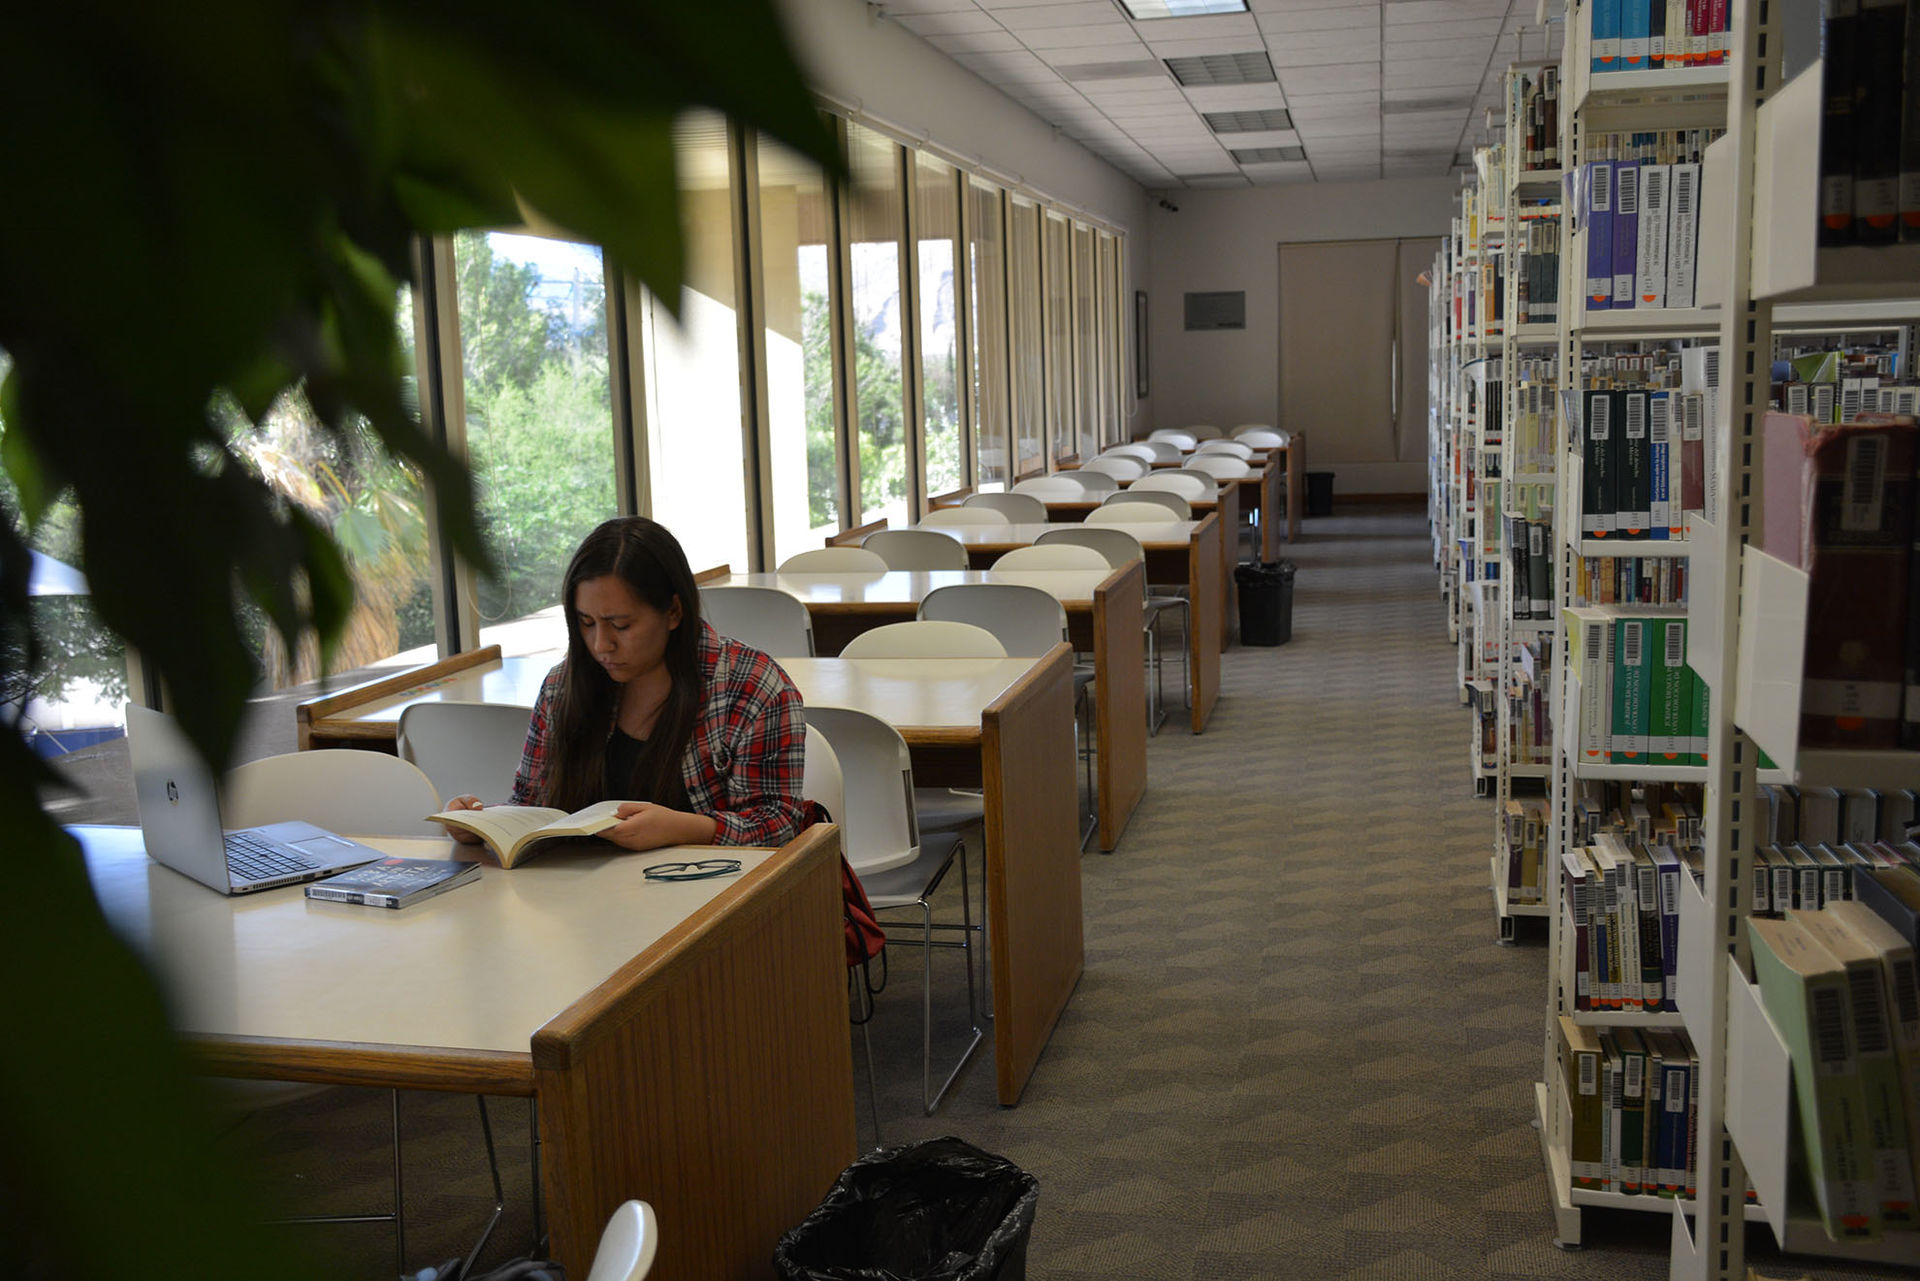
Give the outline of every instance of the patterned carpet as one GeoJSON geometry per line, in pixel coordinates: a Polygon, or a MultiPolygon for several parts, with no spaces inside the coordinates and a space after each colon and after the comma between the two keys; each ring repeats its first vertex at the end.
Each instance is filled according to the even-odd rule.
{"type": "MultiPolygon", "coordinates": [[[[1582,1252],[1558,1251],[1531,1108],[1543,1028],[1543,948],[1498,946],[1486,872],[1493,825],[1489,801],[1473,799],[1467,764],[1468,716],[1453,694],[1454,664],[1420,511],[1405,508],[1313,520],[1290,555],[1298,564],[1293,641],[1280,649],[1235,649],[1225,656],[1222,699],[1206,734],[1193,738],[1172,722],[1150,745],[1150,790],[1118,852],[1085,855],[1087,970],[1018,1108],[996,1105],[989,1049],[983,1049],[934,1118],[920,1116],[917,957],[904,952],[873,1024],[884,1138],[889,1144],[952,1133],[1018,1162],[1042,1183],[1027,1275],[1047,1279],[1395,1278],[1555,1278],[1633,1281],[1666,1277],[1668,1224],[1661,1216],[1588,1211],[1582,1252]]],[[[281,1173],[278,1188],[305,1207],[364,1207],[383,1198],[385,1098],[343,1091],[241,1128],[281,1173]]],[[[458,1252],[490,1203],[470,1101],[407,1097],[411,1268],[458,1252]]],[[[523,1249],[529,1233],[525,1109],[511,1101],[494,1106],[511,1208],[489,1258],[523,1249]]],[[[392,1275],[389,1228],[299,1228],[306,1247],[329,1254],[340,1275],[392,1275]]],[[[957,959],[943,953],[936,1016],[964,1008],[957,959]]],[[[862,1146],[872,1144],[864,1084],[859,1089],[862,1146]]],[[[1767,1275],[1797,1276],[1807,1268],[1777,1263],[1767,1275]]]]}

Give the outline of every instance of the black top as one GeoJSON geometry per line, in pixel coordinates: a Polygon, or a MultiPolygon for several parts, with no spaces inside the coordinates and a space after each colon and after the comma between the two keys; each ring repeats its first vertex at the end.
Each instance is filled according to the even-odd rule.
{"type": "Polygon", "coordinates": [[[632,794],[636,791],[633,779],[634,771],[648,740],[634,738],[615,727],[608,741],[605,759],[604,792],[607,797],[633,801],[647,801],[648,797],[632,794]]]}

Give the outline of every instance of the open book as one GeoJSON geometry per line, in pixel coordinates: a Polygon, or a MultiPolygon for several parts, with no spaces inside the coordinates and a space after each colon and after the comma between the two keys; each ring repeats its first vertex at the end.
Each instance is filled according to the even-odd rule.
{"type": "Polygon", "coordinates": [[[571,813],[554,808],[505,805],[488,806],[482,809],[447,811],[428,816],[430,820],[477,835],[499,858],[503,869],[512,867],[541,843],[555,838],[590,837],[620,822],[614,813],[622,802],[610,799],[571,813]]]}

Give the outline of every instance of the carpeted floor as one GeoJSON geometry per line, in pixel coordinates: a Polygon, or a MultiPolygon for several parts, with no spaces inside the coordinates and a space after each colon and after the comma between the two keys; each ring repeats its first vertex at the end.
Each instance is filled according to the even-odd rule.
{"type": "MultiPolygon", "coordinates": [[[[953,1133],[1018,1162],[1042,1183],[1027,1275],[1059,1281],[1087,1278],[1556,1278],[1631,1281],[1666,1277],[1668,1224],[1662,1215],[1588,1211],[1582,1252],[1557,1250],[1530,1099],[1542,1062],[1544,949],[1499,946],[1486,877],[1493,816],[1467,777],[1468,716],[1454,696],[1454,665],[1420,511],[1386,509],[1314,520],[1290,555],[1298,564],[1293,641],[1280,649],[1234,649],[1225,657],[1223,697],[1206,734],[1193,738],[1172,722],[1150,745],[1150,788],[1119,851],[1085,856],[1086,972],[1018,1108],[996,1105],[989,1049],[982,1049],[936,1117],[920,1116],[917,964],[906,951],[873,1023],[883,1137],[888,1144],[953,1133]]],[[[235,1130],[236,1140],[264,1157],[274,1195],[305,1210],[366,1208],[384,1198],[386,1096],[341,1091],[264,1113],[235,1130]]],[[[491,1202],[472,1101],[407,1095],[409,1268],[459,1252],[491,1202]]],[[[487,1258],[524,1250],[530,1231],[526,1109],[510,1100],[493,1105],[510,1209],[487,1258]]],[[[342,1276],[392,1275],[392,1230],[371,1226],[296,1229],[342,1276]]],[[[937,1012],[950,1015],[941,1049],[955,1047],[964,995],[957,958],[942,954],[937,1012]]],[[[1881,1276],[1771,1260],[1750,1252],[1768,1276],[1881,1276]]],[[[862,1146],[873,1144],[864,1082],[858,1091],[862,1146]]]]}

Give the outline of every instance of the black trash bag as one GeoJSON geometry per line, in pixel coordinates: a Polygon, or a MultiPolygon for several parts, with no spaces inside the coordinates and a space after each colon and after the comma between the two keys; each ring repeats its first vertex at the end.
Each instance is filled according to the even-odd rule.
{"type": "Polygon", "coordinates": [[[1024,1281],[1027,1249],[1039,1191],[1037,1179],[1015,1165],[952,1136],[875,1151],[848,1166],[818,1208],[781,1240],[773,1254],[780,1281],[1024,1281]]]}
{"type": "Polygon", "coordinates": [[[1237,565],[1234,572],[1238,596],[1241,643],[1251,646],[1276,646],[1290,640],[1292,621],[1293,584],[1297,566],[1291,560],[1237,565]]]}

